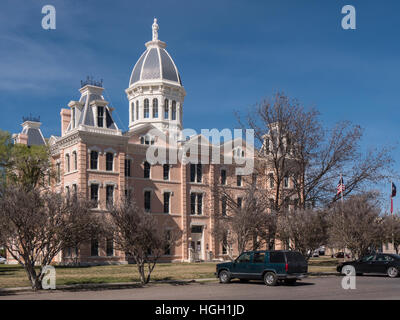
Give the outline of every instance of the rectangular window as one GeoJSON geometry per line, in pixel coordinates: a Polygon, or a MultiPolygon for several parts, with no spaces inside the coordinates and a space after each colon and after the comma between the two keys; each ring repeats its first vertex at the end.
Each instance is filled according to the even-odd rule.
{"type": "Polygon", "coordinates": [[[98,106],[97,109],[98,113],[97,115],[97,119],[98,127],[103,127],[104,125],[104,107],[102,106],[98,106]]]}
{"type": "Polygon", "coordinates": [[[90,156],[90,169],[95,170],[97,170],[98,166],[98,152],[96,151],[91,151],[90,156]]]}
{"type": "Polygon", "coordinates": [[[67,199],[68,198],[70,197],[70,190],[69,186],[67,186],[65,187],[67,199]]]}
{"type": "Polygon", "coordinates": [[[113,171],[113,163],[114,157],[113,153],[106,153],[106,171],[113,171]]]}
{"type": "Polygon", "coordinates": [[[195,182],[196,172],[196,165],[194,164],[190,164],[190,182],[195,182]]]}
{"type": "Polygon", "coordinates": [[[78,170],[77,159],[77,153],[75,152],[73,152],[73,156],[74,160],[73,158],[74,162],[74,170],[78,170]]]}
{"type": "Polygon", "coordinates": [[[194,215],[196,214],[201,215],[203,214],[202,210],[203,206],[203,194],[201,193],[191,193],[191,214],[194,215]]]}
{"type": "Polygon", "coordinates": [[[203,198],[203,194],[199,193],[197,195],[197,214],[200,215],[202,214],[202,208],[203,198]]]}
{"type": "Polygon", "coordinates": [[[191,209],[191,213],[193,216],[196,212],[196,195],[195,193],[191,193],[191,203],[190,201],[191,209]]]}
{"type": "Polygon", "coordinates": [[[170,194],[171,196],[170,192],[164,192],[163,196],[164,198],[164,202],[163,207],[164,205],[164,213],[170,213],[170,194]]]}
{"type": "Polygon", "coordinates": [[[221,183],[222,185],[226,185],[226,170],[224,169],[222,170],[221,171],[221,183]]]}
{"type": "Polygon", "coordinates": [[[241,175],[237,175],[237,186],[242,186],[242,176],[241,175]]]}
{"type": "Polygon", "coordinates": [[[202,182],[202,164],[197,164],[197,168],[196,173],[197,175],[196,180],[198,183],[202,182]]]}
{"type": "Polygon", "coordinates": [[[269,173],[270,188],[273,188],[274,186],[274,177],[272,173],[270,175],[269,173]]]}
{"type": "Polygon", "coordinates": [[[290,177],[286,176],[284,178],[284,187],[287,188],[289,187],[289,178],[290,177]]]}
{"type": "Polygon", "coordinates": [[[221,214],[224,216],[226,216],[227,200],[225,196],[223,196],[221,200],[221,214]]]}
{"type": "Polygon", "coordinates": [[[98,240],[96,239],[92,239],[91,242],[91,256],[98,256],[99,254],[98,240]]]}
{"type": "Polygon", "coordinates": [[[77,186],[78,185],[74,184],[72,186],[73,195],[76,196],[77,194],[77,186]]]}
{"type": "Polygon", "coordinates": [[[110,185],[107,185],[106,188],[106,202],[107,206],[109,205],[113,205],[114,191],[114,186],[110,185]]]}
{"type": "Polygon", "coordinates": [[[165,180],[169,180],[169,176],[170,166],[168,164],[164,164],[163,167],[163,179],[165,180]]]}
{"type": "Polygon", "coordinates": [[[106,252],[107,256],[113,256],[114,254],[114,243],[113,238],[108,238],[106,241],[106,252]]]}
{"type": "Polygon", "coordinates": [[[56,173],[56,183],[60,183],[61,181],[61,164],[59,163],[57,163],[56,168],[57,172],[56,173]]]}
{"type": "Polygon", "coordinates": [[[148,213],[151,209],[151,191],[145,191],[144,194],[144,208],[148,213]]]}
{"type": "Polygon", "coordinates": [[[243,202],[242,198],[238,197],[240,198],[237,198],[237,206],[238,208],[242,208],[242,200],[243,202]]]}
{"type": "Polygon", "coordinates": [[[99,185],[97,184],[91,184],[90,188],[90,192],[91,200],[93,203],[94,207],[97,207],[98,199],[98,195],[99,185]]]}
{"type": "Polygon", "coordinates": [[[66,172],[70,172],[70,157],[68,153],[65,158],[66,158],[66,172]]]}
{"type": "Polygon", "coordinates": [[[144,164],[144,178],[150,178],[150,164],[146,161],[144,164]]]}
{"type": "Polygon", "coordinates": [[[130,177],[131,175],[131,160],[129,159],[125,159],[125,177],[130,177]]]}

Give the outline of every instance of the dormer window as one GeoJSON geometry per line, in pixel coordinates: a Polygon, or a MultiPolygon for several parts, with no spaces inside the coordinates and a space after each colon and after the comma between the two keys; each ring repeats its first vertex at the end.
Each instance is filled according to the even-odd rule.
{"type": "Polygon", "coordinates": [[[104,107],[102,106],[98,106],[97,109],[97,121],[98,127],[103,127],[104,125],[104,107]]]}
{"type": "Polygon", "coordinates": [[[150,145],[154,145],[155,139],[154,137],[147,135],[145,136],[140,137],[140,144],[150,145]]]}

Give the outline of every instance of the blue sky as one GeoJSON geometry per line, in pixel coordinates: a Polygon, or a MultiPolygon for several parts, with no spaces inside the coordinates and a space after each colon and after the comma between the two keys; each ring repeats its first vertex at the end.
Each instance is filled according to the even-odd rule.
{"type": "MultiPolygon", "coordinates": [[[[198,130],[202,128],[237,128],[233,110],[242,110],[279,90],[294,98],[298,98],[305,106],[315,106],[322,114],[322,120],[329,126],[340,120],[349,120],[366,128],[362,147],[398,145],[399,138],[398,122],[400,118],[399,99],[400,43],[398,39],[400,27],[400,1],[346,0],[305,0],[243,1],[233,0],[195,1],[77,0],[63,1],[45,0],[2,0],[0,4],[0,107],[2,111],[0,128],[13,132],[20,132],[21,117],[30,113],[41,116],[44,136],[60,135],[60,109],[79,97],[80,81],[88,75],[103,79],[107,98],[116,109],[114,116],[120,128],[126,130],[128,125],[128,103],[125,93],[133,66],[145,48],[144,43],[151,39],[151,25],[154,17],[158,18],[160,39],[167,42],[167,49],[178,66],[187,94],[184,106],[184,126],[198,130]],[[41,25],[41,7],[47,4],[55,5],[58,24],[56,30],[42,30],[41,25]],[[347,4],[355,5],[357,15],[357,30],[343,30],[341,26],[341,8],[347,4]]],[[[400,151],[396,149],[394,156],[398,158],[400,151]]]]}

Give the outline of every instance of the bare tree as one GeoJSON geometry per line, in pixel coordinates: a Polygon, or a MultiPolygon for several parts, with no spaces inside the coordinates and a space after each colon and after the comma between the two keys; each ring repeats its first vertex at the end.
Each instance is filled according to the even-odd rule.
{"type": "Polygon", "coordinates": [[[324,128],[319,118],[319,112],[314,109],[305,110],[297,100],[292,100],[280,92],[271,100],[267,99],[251,108],[244,117],[238,116],[239,121],[243,127],[253,128],[260,150],[256,159],[265,166],[260,165],[259,175],[268,181],[269,170],[273,172],[271,176],[274,182],[273,191],[275,210],[280,213],[286,198],[297,197],[297,206],[304,209],[309,206],[320,205],[328,205],[340,199],[336,194],[335,190],[340,174],[344,175],[346,182],[346,188],[344,196],[364,190],[367,184],[381,182],[391,176],[393,160],[389,148],[372,149],[365,153],[361,152],[359,144],[363,131],[360,127],[347,121],[339,122],[331,129],[324,128]],[[283,188],[282,183],[286,177],[291,177],[295,188],[283,188]]]}
{"type": "Polygon", "coordinates": [[[330,210],[329,215],[329,241],[332,246],[342,248],[348,248],[351,252],[353,257],[360,257],[375,249],[380,244],[381,240],[382,226],[380,214],[380,208],[377,200],[377,195],[372,193],[365,193],[351,196],[342,203],[340,202],[334,204],[330,210]]]}
{"type": "Polygon", "coordinates": [[[382,222],[383,229],[382,238],[382,242],[387,243],[392,243],[397,254],[399,253],[400,239],[400,217],[396,215],[392,215],[386,214],[388,215],[383,216],[383,224],[382,222]]]}
{"type": "Polygon", "coordinates": [[[241,190],[241,193],[229,186],[223,185],[215,185],[213,188],[213,193],[220,209],[215,211],[213,233],[218,240],[221,241],[226,248],[229,256],[232,260],[232,248],[236,244],[240,255],[251,243],[254,250],[261,247],[263,243],[270,236],[269,231],[274,228],[275,220],[275,215],[268,211],[268,202],[265,198],[265,192],[257,187],[256,182],[252,181],[247,183],[241,190]]]}
{"type": "Polygon", "coordinates": [[[324,211],[309,209],[297,209],[295,210],[285,210],[279,218],[277,231],[278,239],[287,244],[291,250],[296,250],[302,253],[307,260],[311,257],[313,252],[321,246],[327,243],[328,238],[327,229],[327,223],[324,211]]]}
{"type": "Polygon", "coordinates": [[[44,267],[52,263],[57,254],[62,250],[70,246],[73,241],[88,241],[93,235],[97,219],[91,211],[85,200],[76,199],[68,201],[60,194],[49,192],[41,192],[35,189],[29,191],[20,186],[1,187],[0,204],[0,222],[1,236],[0,243],[3,243],[9,254],[24,267],[33,289],[41,289],[41,283],[44,275],[42,271],[44,267]],[[35,266],[39,266],[40,270],[36,271],[35,266]]]}
{"type": "Polygon", "coordinates": [[[140,277],[141,283],[146,285],[150,280],[151,274],[160,258],[177,243],[181,236],[181,232],[172,222],[161,225],[152,214],[144,211],[138,207],[133,199],[127,200],[123,199],[118,204],[109,207],[109,219],[106,220],[109,236],[112,236],[117,248],[133,258],[137,266],[140,277]]]}

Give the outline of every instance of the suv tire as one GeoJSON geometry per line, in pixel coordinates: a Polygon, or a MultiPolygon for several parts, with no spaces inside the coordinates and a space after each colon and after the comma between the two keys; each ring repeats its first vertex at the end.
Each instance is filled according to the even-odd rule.
{"type": "Polygon", "coordinates": [[[225,284],[230,282],[231,278],[229,273],[227,272],[229,271],[223,270],[219,273],[219,279],[220,283],[221,283],[225,284]]]}
{"type": "Polygon", "coordinates": [[[387,271],[388,276],[391,278],[396,278],[399,274],[399,270],[395,267],[389,267],[387,271]]]}
{"type": "Polygon", "coordinates": [[[276,286],[278,278],[276,274],[273,272],[266,272],[264,275],[263,279],[265,284],[268,286],[276,286]]]}

